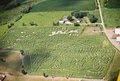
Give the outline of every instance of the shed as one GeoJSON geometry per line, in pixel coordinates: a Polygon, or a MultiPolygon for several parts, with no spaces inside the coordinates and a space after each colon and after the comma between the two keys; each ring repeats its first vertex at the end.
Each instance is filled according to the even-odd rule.
{"type": "Polygon", "coordinates": [[[120,37],[117,37],[116,40],[118,42],[120,42],[120,37]]]}
{"type": "Polygon", "coordinates": [[[64,24],[65,21],[60,20],[59,23],[60,24],[64,24]]]}
{"type": "Polygon", "coordinates": [[[115,34],[120,34],[120,28],[116,28],[118,29],[115,29],[115,34]]]}

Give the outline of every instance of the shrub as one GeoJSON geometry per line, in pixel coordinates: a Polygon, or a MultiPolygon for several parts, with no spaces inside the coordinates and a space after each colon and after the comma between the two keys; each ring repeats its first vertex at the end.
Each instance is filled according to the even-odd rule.
{"type": "Polygon", "coordinates": [[[75,13],[80,11],[74,11],[70,13],[72,14],[70,15],[74,16],[75,13]]]}
{"type": "Polygon", "coordinates": [[[43,75],[44,77],[48,77],[48,74],[47,76],[44,72],[43,75]]]}
{"type": "Polygon", "coordinates": [[[38,26],[35,22],[34,26],[38,26]]]}
{"type": "Polygon", "coordinates": [[[12,24],[8,25],[8,28],[11,28],[14,24],[15,23],[10,23],[12,24]]]}
{"type": "Polygon", "coordinates": [[[8,24],[8,28],[11,28],[13,26],[9,25],[8,24]]]}
{"type": "Polygon", "coordinates": [[[11,26],[15,25],[13,24],[15,23],[11,23],[11,26]]]}
{"type": "Polygon", "coordinates": [[[73,21],[74,19],[73,20],[72,16],[68,16],[67,18],[69,21],[73,21]]]}
{"type": "Polygon", "coordinates": [[[53,22],[53,26],[59,26],[59,22],[55,23],[56,22],[53,22]]]}
{"type": "Polygon", "coordinates": [[[3,62],[7,62],[2,58],[0,60],[3,62]]]}
{"type": "Polygon", "coordinates": [[[74,23],[74,26],[80,26],[80,24],[78,23],[74,23]]]}
{"type": "Polygon", "coordinates": [[[26,26],[25,22],[24,24],[23,22],[22,26],[26,26]]]}
{"type": "Polygon", "coordinates": [[[34,22],[32,22],[28,23],[32,26],[34,26],[34,22]]]}
{"type": "Polygon", "coordinates": [[[21,72],[25,75],[28,73],[23,69],[21,72]]]}
{"type": "Polygon", "coordinates": [[[15,21],[16,22],[22,18],[22,15],[18,17],[15,21]]]}
{"type": "Polygon", "coordinates": [[[71,15],[77,18],[82,18],[88,15],[86,14],[89,12],[84,12],[75,11],[71,12],[71,15]]]}
{"type": "Polygon", "coordinates": [[[20,50],[21,54],[24,55],[24,50],[20,50]]]}
{"type": "Polygon", "coordinates": [[[91,23],[93,23],[97,22],[98,18],[93,15],[89,14],[88,17],[91,23]]]}
{"type": "Polygon", "coordinates": [[[120,28],[120,26],[116,26],[116,28],[120,28]]]}

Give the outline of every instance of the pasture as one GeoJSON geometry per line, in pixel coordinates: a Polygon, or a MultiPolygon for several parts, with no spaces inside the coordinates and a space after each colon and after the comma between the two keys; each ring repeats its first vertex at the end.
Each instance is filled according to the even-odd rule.
{"type": "Polygon", "coordinates": [[[107,8],[120,8],[120,0],[108,0],[107,8]]]}
{"type": "MultiPolygon", "coordinates": [[[[15,23],[15,27],[18,27],[23,26],[23,22],[24,24],[25,22],[26,26],[30,26],[30,24],[28,23],[32,22],[36,23],[39,27],[43,26],[48,27],[49,26],[53,26],[53,22],[57,23],[58,21],[64,17],[66,17],[72,14],[70,13],[73,11],[52,11],[50,12],[37,12],[25,14],[20,20],[15,23]]],[[[96,22],[101,22],[100,17],[98,10],[93,10],[95,11],[89,11],[90,14],[92,14],[98,18],[98,21],[96,22]]],[[[62,26],[61,24],[60,26],[62,26]]]]}
{"type": "Polygon", "coordinates": [[[110,28],[115,28],[116,26],[120,26],[120,17],[119,13],[120,13],[119,9],[106,9],[102,10],[104,11],[103,15],[104,13],[104,19],[107,27],[110,28]]]}
{"type": "Polygon", "coordinates": [[[25,57],[24,61],[25,65],[25,68],[28,73],[28,74],[37,75],[41,75],[44,73],[48,74],[50,76],[62,76],[75,77],[94,78],[103,78],[105,75],[108,69],[111,62],[116,51],[115,50],[110,44],[104,35],[105,34],[99,33],[91,35],[82,35],[81,33],[83,28],[81,27],[22,27],[20,28],[12,28],[0,41],[0,48],[11,47],[9,48],[14,48],[15,50],[19,50],[23,49],[25,52],[25,57]],[[67,31],[76,30],[78,31],[78,35],[77,37],[74,32],[72,35],[68,34],[60,34],[52,36],[49,36],[50,33],[54,31],[67,31]]]}
{"type": "Polygon", "coordinates": [[[40,3],[32,7],[34,8],[30,11],[35,12],[51,11],[65,11],[80,10],[94,10],[95,8],[95,4],[94,0],[47,0],[45,1],[40,3]]]}
{"type": "Polygon", "coordinates": [[[119,24],[120,20],[120,14],[119,16],[120,10],[120,1],[116,0],[108,0],[108,3],[106,7],[104,7],[104,0],[101,0],[101,4],[103,9],[102,8],[103,12],[104,20],[107,28],[115,28],[116,26],[120,26],[120,22],[119,24]]]}

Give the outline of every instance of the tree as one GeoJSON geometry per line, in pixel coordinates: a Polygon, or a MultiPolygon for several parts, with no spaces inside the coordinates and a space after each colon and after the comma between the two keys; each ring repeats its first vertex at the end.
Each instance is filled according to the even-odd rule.
{"type": "Polygon", "coordinates": [[[83,12],[75,11],[76,12],[72,12],[71,15],[77,18],[82,18],[86,16],[87,16],[87,12],[83,12]]]}
{"type": "Polygon", "coordinates": [[[78,23],[74,23],[74,26],[80,26],[80,24],[78,23]]]}
{"type": "Polygon", "coordinates": [[[67,18],[69,21],[73,21],[74,19],[73,20],[72,16],[68,16],[67,18]]]}
{"type": "Polygon", "coordinates": [[[23,21],[22,26],[26,26],[26,25],[23,21]]]}
{"type": "Polygon", "coordinates": [[[93,23],[97,22],[98,18],[93,15],[89,14],[88,17],[91,23],[93,23]]]}
{"type": "Polygon", "coordinates": [[[25,75],[28,73],[23,69],[23,70],[20,71],[25,75]]]}
{"type": "Polygon", "coordinates": [[[24,55],[24,50],[20,50],[21,54],[24,55]]]}
{"type": "Polygon", "coordinates": [[[74,11],[70,13],[72,14],[70,15],[74,16],[74,12],[75,13],[80,11],[74,11]]]}

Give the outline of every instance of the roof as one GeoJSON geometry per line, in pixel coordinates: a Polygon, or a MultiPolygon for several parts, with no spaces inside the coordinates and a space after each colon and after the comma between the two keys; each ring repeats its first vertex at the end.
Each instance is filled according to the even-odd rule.
{"type": "Polygon", "coordinates": [[[116,28],[118,29],[115,29],[115,34],[120,34],[120,28],[116,28]]]}
{"type": "Polygon", "coordinates": [[[116,41],[120,42],[120,37],[118,37],[117,36],[116,41]]]}
{"type": "Polygon", "coordinates": [[[74,24],[69,21],[66,21],[65,24],[74,24]]]}
{"type": "Polygon", "coordinates": [[[118,77],[117,81],[120,81],[120,71],[118,77]]]}

